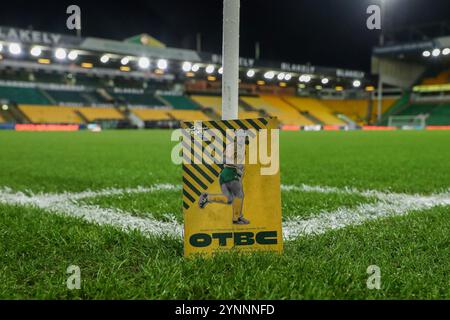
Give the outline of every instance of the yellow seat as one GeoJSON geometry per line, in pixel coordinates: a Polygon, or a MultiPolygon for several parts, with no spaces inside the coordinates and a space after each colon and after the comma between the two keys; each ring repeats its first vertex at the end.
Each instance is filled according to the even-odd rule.
{"type": "Polygon", "coordinates": [[[82,118],[75,112],[79,109],[75,107],[44,106],[39,105],[20,105],[19,108],[28,118],[32,123],[51,123],[74,124],[82,124],[83,122],[82,118]]]}
{"type": "Polygon", "coordinates": [[[201,111],[191,110],[172,110],[168,112],[172,117],[178,120],[183,121],[210,121],[211,119],[205,114],[201,111]]]}
{"type": "Polygon", "coordinates": [[[142,120],[145,121],[160,121],[171,120],[171,119],[168,113],[171,110],[155,109],[132,109],[132,112],[142,120]]]}
{"type": "Polygon", "coordinates": [[[346,123],[335,116],[331,110],[318,99],[309,98],[291,97],[285,97],[284,99],[290,104],[298,110],[303,112],[307,112],[314,117],[326,125],[346,125],[346,123]]]}
{"type": "Polygon", "coordinates": [[[222,98],[219,96],[208,96],[194,95],[190,98],[205,108],[210,108],[214,109],[214,111],[220,114],[221,113],[222,103],[222,98]]]}
{"type": "Polygon", "coordinates": [[[125,118],[124,117],[119,111],[114,108],[78,108],[79,112],[89,121],[104,120],[122,120],[125,118]]]}
{"type": "Polygon", "coordinates": [[[277,117],[279,121],[286,125],[298,125],[300,126],[311,125],[315,124],[313,122],[302,115],[296,110],[292,107],[286,103],[280,98],[276,96],[262,96],[260,97],[240,97],[243,101],[254,108],[259,110],[263,110],[271,116],[277,117]]]}
{"type": "MultiPolygon", "coordinates": [[[[212,108],[216,114],[221,115],[222,113],[222,97],[220,96],[206,96],[194,95],[190,98],[205,108],[212,108]]],[[[244,119],[248,119],[259,118],[260,116],[258,112],[247,111],[241,106],[239,106],[239,118],[244,119]]]]}
{"type": "Polygon", "coordinates": [[[242,119],[254,119],[261,118],[261,116],[259,112],[255,111],[249,111],[239,110],[239,118],[242,119]]]}
{"type": "Polygon", "coordinates": [[[345,115],[358,124],[362,125],[367,122],[368,110],[368,100],[358,99],[360,100],[322,100],[322,103],[326,105],[328,108],[337,113],[340,113],[345,115]]]}

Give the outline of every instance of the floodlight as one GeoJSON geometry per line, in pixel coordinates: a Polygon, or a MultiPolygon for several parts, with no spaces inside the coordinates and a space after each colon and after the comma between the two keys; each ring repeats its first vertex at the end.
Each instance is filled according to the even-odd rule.
{"type": "Polygon", "coordinates": [[[434,49],[432,52],[433,57],[437,57],[440,56],[441,52],[441,50],[439,49],[434,49]]]}
{"type": "Polygon", "coordinates": [[[208,65],[205,70],[207,72],[205,73],[212,74],[215,70],[215,69],[214,65],[208,65]]]}
{"type": "Polygon", "coordinates": [[[185,72],[190,72],[192,68],[192,63],[187,61],[185,62],[184,62],[182,66],[182,70],[185,72]]]}
{"type": "Polygon", "coordinates": [[[279,73],[277,77],[277,79],[281,81],[284,80],[285,76],[285,73],[279,73]]]}
{"type": "Polygon", "coordinates": [[[250,78],[254,77],[255,75],[255,70],[251,69],[247,71],[247,77],[250,78]]]}
{"type": "Polygon", "coordinates": [[[35,46],[30,50],[30,54],[35,57],[39,57],[42,53],[42,51],[41,47],[37,46],[35,46]]]}
{"type": "Polygon", "coordinates": [[[165,59],[160,59],[159,61],[158,59],[157,65],[158,69],[162,70],[166,70],[168,67],[168,61],[165,59]]]}
{"type": "Polygon", "coordinates": [[[100,60],[102,64],[103,62],[104,64],[108,62],[110,59],[109,55],[105,54],[106,55],[101,56],[100,60]]]}
{"type": "Polygon", "coordinates": [[[302,75],[301,77],[300,75],[299,81],[302,82],[309,83],[311,80],[312,79],[310,75],[302,75]]]}
{"type": "Polygon", "coordinates": [[[191,70],[194,72],[195,72],[199,71],[200,67],[200,65],[199,64],[195,64],[193,65],[191,70]]]}
{"type": "Polygon", "coordinates": [[[146,69],[150,67],[150,62],[149,58],[145,57],[140,57],[142,58],[139,58],[138,62],[138,66],[142,69],[146,69]]]}
{"type": "Polygon", "coordinates": [[[353,87],[358,88],[361,86],[361,81],[359,80],[354,80],[353,83],[353,87]]]}
{"type": "Polygon", "coordinates": [[[322,84],[325,85],[329,83],[329,79],[327,78],[323,78],[321,81],[322,84]]]}
{"type": "Polygon", "coordinates": [[[76,60],[78,56],[78,52],[76,51],[70,51],[68,55],[68,59],[72,61],[76,60]]]}
{"type": "Polygon", "coordinates": [[[430,57],[431,56],[431,52],[427,50],[425,51],[423,51],[422,55],[425,57],[430,57]]]}
{"type": "Polygon", "coordinates": [[[11,43],[9,46],[9,52],[14,55],[19,55],[22,51],[21,46],[17,43],[11,43]]]}
{"type": "Polygon", "coordinates": [[[55,53],[55,57],[59,60],[63,60],[67,57],[67,53],[66,50],[62,49],[63,48],[59,48],[57,49],[56,49],[55,53]]]}
{"type": "Polygon", "coordinates": [[[264,74],[264,78],[270,80],[274,78],[275,76],[275,72],[273,71],[269,71],[264,74]]]}
{"type": "Polygon", "coordinates": [[[121,64],[123,65],[127,65],[129,63],[130,59],[129,57],[123,57],[121,60],[121,64]]]}

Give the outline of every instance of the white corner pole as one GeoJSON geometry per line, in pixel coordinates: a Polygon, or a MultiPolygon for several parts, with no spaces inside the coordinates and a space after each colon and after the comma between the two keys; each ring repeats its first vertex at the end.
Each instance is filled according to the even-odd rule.
{"type": "Polygon", "coordinates": [[[223,63],[222,94],[222,120],[229,120],[238,119],[239,87],[239,50],[240,16],[240,0],[224,0],[223,23],[223,51],[222,55],[223,63]]]}

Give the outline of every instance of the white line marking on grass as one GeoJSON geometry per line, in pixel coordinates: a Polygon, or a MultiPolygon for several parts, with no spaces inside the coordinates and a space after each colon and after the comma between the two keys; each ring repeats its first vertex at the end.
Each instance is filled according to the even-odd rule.
{"type": "Polygon", "coordinates": [[[152,192],[158,190],[166,190],[163,184],[145,189],[146,188],[125,189],[109,189],[98,192],[89,191],[81,193],[72,194],[68,193],[58,194],[42,194],[29,196],[21,192],[15,193],[8,189],[3,189],[0,193],[0,203],[36,207],[57,214],[74,217],[81,218],[87,221],[101,225],[111,225],[125,231],[137,230],[146,235],[178,237],[182,234],[182,226],[175,221],[165,222],[149,218],[139,218],[118,209],[108,209],[97,206],[79,204],[74,201],[83,198],[102,195],[114,195],[135,192],[152,192]]]}
{"type": "MultiPolygon", "coordinates": [[[[180,191],[181,187],[171,184],[161,184],[148,187],[142,187],[119,189],[113,188],[96,191],[90,190],[78,193],[46,194],[42,193],[35,195],[31,193],[14,192],[7,188],[0,189],[0,203],[15,205],[32,206],[57,214],[81,218],[87,221],[101,225],[110,225],[125,231],[138,230],[145,235],[162,236],[181,238],[183,229],[182,225],[173,220],[169,222],[163,222],[150,217],[146,218],[135,217],[130,213],[117,209],[107,209],[96,206],[79,204],[77,201],[85,198],[140,193],[152,193],[158,191],[180,191]]],[[[301,236],[322,234],[328,231],[343,228],[354,225],[359,225],[369,221],[388,217],[401,216],[413,211],[429,209],[438,206],[450,206],[450,192],[426,196],[390,193],[372,190],[362,191],[350,188],[343,188],[300,185],[283,185],[282,189],[285,193],[290,191],[353,194],[358,194],[365,197],[376,197],[379,201],[374,204],[362,204],[354,208],[340,208],[331,212],[322,212],[310,219],[291,218],[283,223],[283,235],[286,240],[293,240],[301,236]]]]}

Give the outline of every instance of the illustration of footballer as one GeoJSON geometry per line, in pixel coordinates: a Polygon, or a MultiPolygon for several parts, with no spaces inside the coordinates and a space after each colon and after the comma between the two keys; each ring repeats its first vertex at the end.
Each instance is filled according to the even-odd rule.
{"type": "MultiPolygon", "coordinates": [[[[214,195],[205,193],[200,196],[198,205],[202,210],[210,203],[214,203],[226,205],[231,205],[233,216],[233,224],[240,225],[247,225],[251,222],[244,218],[243,209],[244,194],[243,185],[243,181],[245,168],[242,159],[238,162],[238,152],[234,152],[234,148],[227,148],[226,163],[219,177],[219,183],[223,194],[214,195]]],[[[245,151],[245,145],[243,147],[245,151]]],[[[245,152],[244,154],[244,160],[245,158],[245,152]]]]}

